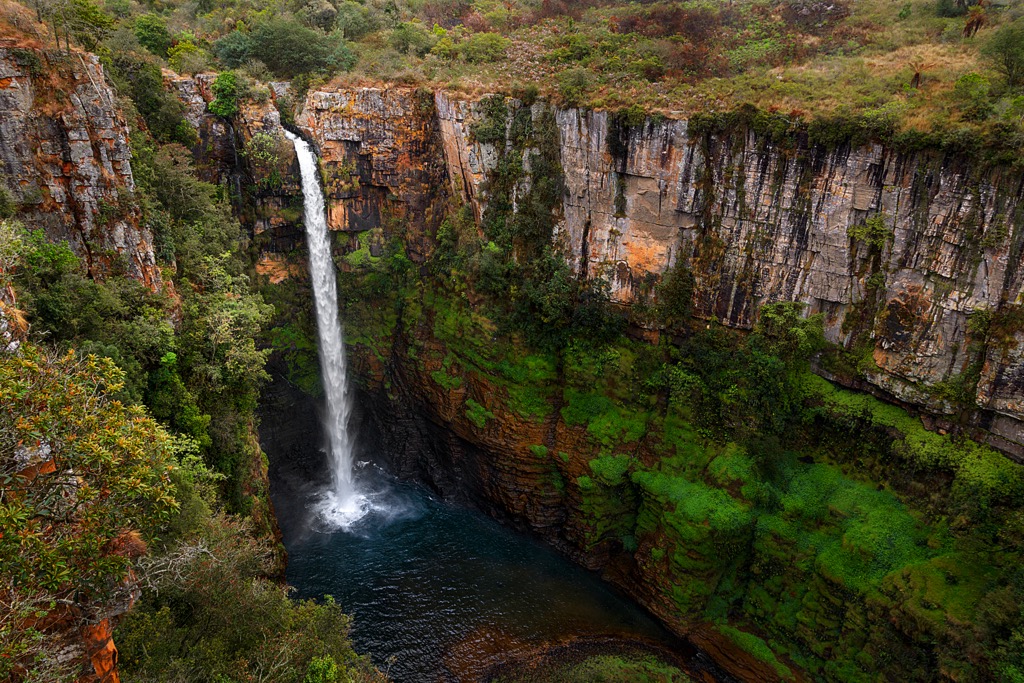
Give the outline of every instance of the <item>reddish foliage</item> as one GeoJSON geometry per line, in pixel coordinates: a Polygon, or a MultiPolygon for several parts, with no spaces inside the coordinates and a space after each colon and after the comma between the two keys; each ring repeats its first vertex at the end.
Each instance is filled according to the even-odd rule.
{"type": "Polygon", "coordinates": [[[596,0],[543,0],[542,5],[531,14],[531,22],[536,22],[541,20],[566,16],[575,19],[579,19],[582,15],[583,11],[589,8],[602,4],[596,0]]]}
{"type": "Polygon", "coordinates": [[[618,33],[635,33],[654,38],[663,38],[673,36],[681,36],[695,43],[703,43],[713,40],[723,26],[731,26],[737,23],[738,17],[735,11],[729,7],[722,7],[716,10],[705,8],[684,9],[660,6],[656,6],[646,12],[640,11],[611,18],[612,30],[618,33]]]}
{"type": "Polygon", "coordinates": [[[474,32],[486,32],[490,31],[492,27],[486,18],[476,10],[469,12],[462,17],[462,23],[465,27],[474,32]]]}
{"type": "Polygon", "coordinates": [[[422,11],[425,22],[428,26],[436,24],[446,28],[451,28],[461,23],[461,18],[472,10],[472,3],[468,0],[427,0],[422,11]]]}
{"type": "Polygon", "coordinates": [[[715,51],[707,44],[698,44],[690,42],[676,42],[671,45],[663,56],[669,75],[680,80],[695,80],[702,77],[725,75],[728,70],[728,64],[722,55],[715,51]]]}
{"type": "Polygon", "coordinates": [[[802,0],[792,0],[783,6],[782,15],[786,23],[797,28],[802,32],[820,35],[829,32],[838,22],[850,15],[850,9],[846,2],[839,0],[830,0],[826,2],[802,0]]]}

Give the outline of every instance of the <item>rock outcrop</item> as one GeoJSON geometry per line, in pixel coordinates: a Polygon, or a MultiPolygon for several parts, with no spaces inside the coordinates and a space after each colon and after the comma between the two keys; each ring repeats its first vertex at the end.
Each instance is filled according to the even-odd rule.
{"type": "Polygon", "coordinates": [[[154,255],[152,233],[140,224],[140,215],[135,201],[128,127],[97,57],[86,52],[42,49],[38,44],[9,38],[0,43],[0,186],[16,209],[15,217],[31,228],[44,230],[50,241],[66,241],[93,276],[101,277],[110,272],[123,272],[156,290],[163,286],[154,255]]]}

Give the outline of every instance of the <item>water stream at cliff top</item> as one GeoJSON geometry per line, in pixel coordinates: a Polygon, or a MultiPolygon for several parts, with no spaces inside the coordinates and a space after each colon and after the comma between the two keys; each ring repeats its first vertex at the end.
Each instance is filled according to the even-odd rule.
{"type": "Polygon", "coordinates": [[[297,136],[285,130],[286,137],[292,141],[299,161],[304,199],[304,218],[309,255],[309,266],[315,301],[322,383],[326,399],[325,429],[328,437],[329,461],[331,480],[329,488],[322,492],[319,508],[321,521],[332,526],[346,528],[364,516],[372,505],[370,499],[357,489],[353,474],[353,439],[350,433],[351,400],[349,395],[343,334],[338,311],[337,289],[323,194],[320,184],[316,157],[308,144],[297,136]]]}

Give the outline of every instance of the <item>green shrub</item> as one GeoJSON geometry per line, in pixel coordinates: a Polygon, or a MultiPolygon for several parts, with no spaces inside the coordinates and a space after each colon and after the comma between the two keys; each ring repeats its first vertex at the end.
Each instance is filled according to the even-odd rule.
{"type": "Polygon", "coordinates": [[[346,40],[357,40],[376,28],[370,9],[352,0],[343,0],[335,4],[337,8],[336,26],[346,40]]]}
{"type": "Polygon", "coordinates": [[[171,68],[179,73],[191,74],[204,71],[207,65],[207,54],[190,40],[180,40],[168,50],[168,61],[171,68]]]}
{"type": "Polygon", "coordinates": [[[494,413],[488,410],[482,405],[471,399],[467,399],[466,404],[467,407],[465,413],[467,418],[477,427],[481,429],[485,427],[488,420],[495,417],[494,413]]]}
{"type": "Polygon", "coordinates": [[[990,84],[987,78],[973,72],[964,75],[957,79],[953,92],[954,96],[964,111],[964,117],[973,120],[982,120],[988,117],[993,110],[989,95],[990,91],[990,84]]]}
{"type": "Polygon", "coordinates": [[[982,47],[982,52],[992,61],[993,65],[1004,77],[1009,88],[1014,89],[1024,84],[1024,20],[1017,21],[999,28],[982,47]]]}
{"type": "Polygon", "coordinates": [[[936,13],[939,17],[946,18],[952,18],[966,15],[968,11],[968,3],[955,0],[937,0],[936,5],[936,13]]]}
{"type": "Polygon", "coordinates": [[[110,71],[121,92],[129,96],[142,116],[150,133],[160,142],[176,142],[190,147],[196,140],[196,133],[184,118],[184,107],[175,95],[165,89],[158,60],[154,57],[144,57],[130,51],[120,51],[112,54],[110,71]]]}
{"type": "Polygon", "coordinates": [[[153,14],[144,14],[136,17],[134,24],[134,34],[139,43],[150,52],[161,57],[166,57],[173,41],[164,19],[153,14]]]}
{"type": "Polygon", "coordinates": [[[495,62],[505,57],[510,41],[497,33],[474,33],[458,47],[465,61],[472,63],[480,63],[495,62]]]}
{"type": "Polygon", "coordinates": [[[239,68],[250,60],[254,47],[254,41],[250,35],[236,29],[218,39],[213,45],[214,53],[221,62],[230,69],[239,68]]]}
{"type": "Polygon", "coordinates": [[[228,71],[219,73],[211,87],[215,99],[208,104],[209,111],[215,115],[226,118],[230,118],[238,113],[238,86],[237,77],[234,72],[228,71]]]}
{"type": "Polygon", "coordinates": [[[3,182],[2,176],[0,178],[0,220],[6,219],[10,218],[16,214],[19,208],[18,203],[10,189],[3,182]]]}
{"type": "Polygon", "coordinates": [[[572,68],[561,73],[558,77],[558,91],[567,106],[579,106],[583,104],[594,81],[589,70],[582,68],[572,68]]]}
{"type": "Polygon", "coordinates": [[[847,229],[847,235],[853,240],[862,242],[872,250],[882,250],[893,237],[893,229],[888,225],[884,214],[877,214],[858,224],[851,225],[847,229]]]}
{"type": "Polygon", "coordinates": [[[388,38],[389,45],[398,52],[405,54],[410,53],[421,57],[430,51],[437,39],[429,29],[421,23],[417,22],[403,22],[393,29],[388,38]]]}
{"type": "Polygon", "coordinates": [[[303,25],[296,20],[279,16],[262,20],[252,33],[251,58],[261,61],[278,77],[288,79],[317,72],[332,73],[338,70],[350,70],[357,59],[340,34],[326,34],[303,25]]]}
{"type": "Polygon", "coordinates": [[[116,629],[122,671],[135,680],[187,680],[199,683],[216,683],[223,680],[270,680],[295,683],[332,681],[375,680],[371,663],[353,653],[348,637],[350,621],[329,595],[322,603],[290,600],[287,587],[265,578],[271,570],[267,542],[258,540],[244,523],[230,517],[214,516],[196,537],[187,538],[144,562],[137,572],[158,589],[147,594],[116,629]]]}

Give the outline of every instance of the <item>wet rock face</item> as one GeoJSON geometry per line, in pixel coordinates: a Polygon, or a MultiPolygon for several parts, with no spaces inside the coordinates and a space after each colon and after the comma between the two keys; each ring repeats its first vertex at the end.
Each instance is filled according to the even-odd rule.
{"type": "Polygon", "coordinates": [[[16,46],[12,43],[0,45],[0,178],[19,209],[16,217],[29,227],[43,229],[51,241],[66,240],[94,277],[121,271],[157,290],[162,286],[153,251],[151,231],[140,225],[140,216],[132,196],[134,188],[127,126],[97,57],[74,51],[68,53],[16,46]]]}
{"type": "Polygon", "coordinates": [[[448,175],[452,169],[446,162],[433,95],[428,92],[406,88],[363,88],[328,92],[316,90],[308,94],[303,109],[296,118],[296,124],[318,146],[327,202],[328,223],[331,229],[357,232],[382,227],[391,234],[401,231],[411,258],[422,261],[429,254],[433,236],[448,206],[448,175]]]}

